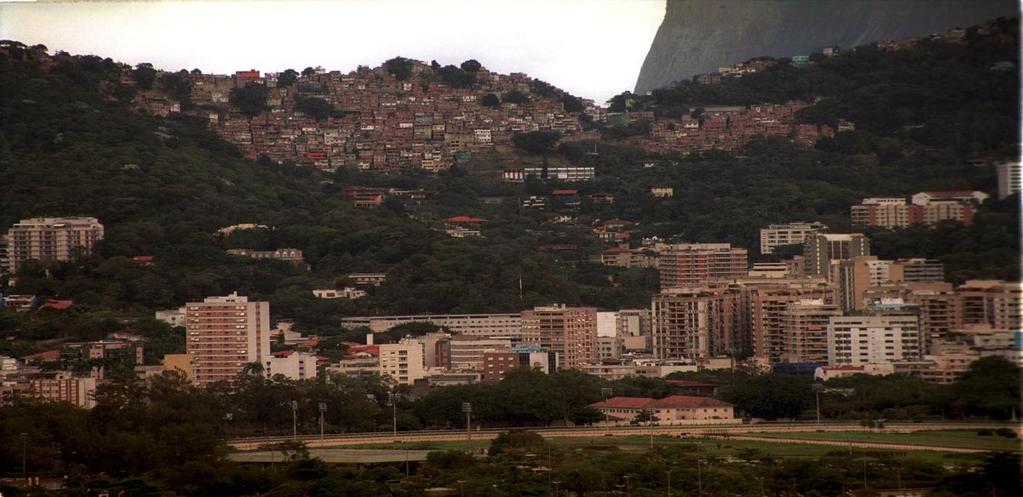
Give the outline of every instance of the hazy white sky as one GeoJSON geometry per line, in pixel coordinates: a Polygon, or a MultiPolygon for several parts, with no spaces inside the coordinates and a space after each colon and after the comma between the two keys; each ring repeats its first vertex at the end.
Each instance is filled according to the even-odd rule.
{"type": "Polygon", "coordinates": [[[578,95],[602,102],[621,91],[631,90],[665,10],[665,0],[341,0],[337,1],[270,1],[55,3],[0,3],[0,39],[10,39],[77,54],[95,54],[131,64],[150,62],[158,68],[172,70],[197,68],[208,73],[225,73],[252,68],[270,72],[317,65],[346,72],[360,65],[376,66],[395,55],[453,65],[473,57],[488,68],[502,73],[524,72],[578,95]]]}

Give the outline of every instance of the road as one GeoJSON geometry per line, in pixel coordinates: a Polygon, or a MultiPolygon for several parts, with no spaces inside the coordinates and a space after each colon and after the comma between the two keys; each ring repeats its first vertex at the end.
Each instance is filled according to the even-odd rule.
{"type": "MultiPolygon", "coordinates": [[[[590,438],[610,436],[647,435],[689,436],[746,436],[755,437],[757,433],[779,433],[812,431],[875,432],[879,430],[863,427],[858,423],[846,422],[824,423],[819,425],[811,422],[797,423],[725,424],[707,425],[641,426],[545,428],[527,427],[521,428],[539,433],[546,438],[590,438]]],[[[466,430],[425,430],[419,431],[398,432],[396,438],[392,432],[381,432],[325,435],[322,439],[314,435],[302,435],[297,438],[310,447],[335,447],[402,442],[449,441],[462,441],[468,438],[466,430]]],[[[994,429],[1008,427],[1020,433],[1020,426],[1016,424],[982,423],[888,423],[882,431],[889,433],[906,433],[931,430],[974,430],[984,428],[994,429]]],[[[243,438],[229,441],[230,446],[239,451],[257,450],[262,446],[292,439],[288,436],[243,438]]],[[[512,428],[472,430],[472,440],[490,440],[512,428]]],[[[787,439],[766,438],[762,441],[786,443],[787,439]]],[[[880,443],[870,442],[854,442],[866,447],[880,443]]],[[[848,442],[834,442],[843,446],[849,446],[848,442]]],[[[831,441],[819,441],[831,445],[831,441]]]]}

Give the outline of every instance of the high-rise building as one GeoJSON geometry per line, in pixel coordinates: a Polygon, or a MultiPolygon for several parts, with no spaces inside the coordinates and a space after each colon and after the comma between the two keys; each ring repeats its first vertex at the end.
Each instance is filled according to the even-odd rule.
{"type": "Polygon", "coordinates": [[[941,260],[920,258],[897,259],[892,266],[893,273],[892,278],[893,281],[904,281],[909,283],[926,282],[940,282],[944,281],[944,266],[941,260]]]}
{"type": "Polygon", "coordinates": [[[804,245],[804,265],[806,275],[816,277],[830,277],[830,270],[832,261],[837,261],[854,257],[870,255],[869,240],[865,235],[859,233],[845,234],[819,234],[808,236],[804,245]]]}
{"type": "Polygon", "coordinates": [[[661,253],[658,262],[661,289],[694,287],[704,285],[714,280],[740,278],[747,275],[747,250],[742,248],[733,248],[729,243],[700,243],[698,244],[674,244],[666,251],[661,253]]]}
{"type": "Polygon", "coordinates": [[[1021,316],[1023,312],[1023,289],[1020,282],[1009,282],[997,280],[969,280],[957,287],[956,292],[959,300],[960,318],[960,326],[967,325],[987,325],[995,330],[1018,331],[1023,329],[1023,320],[1021,316]]]}
{"type": "Polygon", "coordinates": [[[850,210],[852,225],[860,227],[875,226],[888,228],[903,227],[909,226],[912,222],[909,207],[905,199],[900,197],[893,198],[864,198],[860,204],[851,206],[850,210]]]}
{"type": "Polygon", "coordinates": [[[850,208],[852,225],[860,227],[871,226],[890,228],[900,228],[915,224],[935,224],[942,221],[950,220],[970,224],[977,206],[988,198],[987,194],[977,191],[938,191],[936,192],[921,192],[913,195],[910,204],[903,198],[868,198],[850,208]]]}
{"type": "Polygon", "coordinates": [[[959,304],[959,299],[951,283],[937,282],[924,283],[906,282],[885,284],[868,289],[865,293],[864,300],[868,302],[876,302],[900,299],[908,303],[917,304],[920,314],[920,329],[925,342],[925,352],[929,353],[931,349],[931,344],[953,332],[960,327],[959,304]]]}
{"type": "Polygon", "coordinates": [[[449,345],[449,369],[459,371],[481,371],[483,364],[483,356],[485,352],[500,351],[509,351],[512,343],[506,338],[485,338],[467,335],[457,335],[450,338],[449,345]]]}
{"type": "Polygon", "coordinates": [[[1021,190],[1021,175],[1023,175],[1023,170],[1019,161],[996,164],[995,167],[997,179],[997,185],[998,199],[1003,199],[1009,196],[1019,193],[1021,190]]]}
{"type": "Polygon", "coordinates": [[[747,302],[749,307],[750,323],[749,346],[754,356],[770,363],[781,362],[787,349],[786,327],[786,313],[790,304],[809,299],[818,299],[827,304],[834,304],[838,302],[835,289],[822,278],[806,278],[804,279],[774,279],[757,282],[749,281],[744,282],[747,302]]]}
{"type": "Polygon", "coordinates": [[[760,250],[761,254],[769,254],[773,253],[775,248],[786,245],[803,244],[806,236],[826,230],[827,226],[819,222],[792,222],[794,223],[776,224],[770,225],[760,230],[760,250]]]}
{"type": "Polygon", "coordinates": [[[741,340],[748,334],[749,326],[748,314],[743,304],[743,289],[734,285],[716,285],[697,288],[672,289],[666,290],[652,297],[652,346],[655,357],[662,359],[688,359],[694,361],[698,359],[734,353],[742,349],[741,340]]]}
{"type": "Polygon", "coordinates": [[[196,384],[203,386],[219,381],[232,381],[248,363],[262,363],[270,356],[270,342],[269,337],[270,325],[269,302],[250,302],[246,297],[233,294],[221,297],[209,297],[200,302],[186,303],[186,350],[193,358],[194,375],[196,384]]]}
{"type": "Polygon", "coordinates": [[[616,336],[623,338],[628,337],[645,336],[649,336],[651,332],[651,317],[650,308],[645,309],[623,309],[617,312],[616,332],[616,336]]]}
{"type": "Polygon", "coordinates": [[[577,308],[560,305],[537,307],[531,310],[522,311],[522,343],[538,345],[546,350],[559,354],[562,368],[577,369],[583,365],[597,361],[597,312],[595,308],[577,308]]]}
{"type": "Polygon", "coordinates": [[[828,364],[832,366],[876,364],[910,360],[917,360],[922,357],[924,346],[919,327],[919,316],[915,310],[877,309],[868,314],[851,316],[834,316],[830,318],[827,331],[828,355],[828,364]]]}
{"type": "Polygon", "coordinates": [[[785,348],[781,355],[783,361],[793,363],[808,362],[826,364],[828,360],[827,331],[830,318],[843,315],[838,305],[825,303],[823,299],[808,299],[788,304],[784,316],[784,331],[785,348]]]}
{"type": "Polygon", "coordinates": [[[17,272],[26,260],[50,261],[70,261],[77,253],[86,254],[90,253],[95,243],[103,238],[105,228],[94,217],[65,217],[63,218],[34,218],[22,220],[11,227],[6,236],[7,242],[7,270],[12,273],[17,272]]]}

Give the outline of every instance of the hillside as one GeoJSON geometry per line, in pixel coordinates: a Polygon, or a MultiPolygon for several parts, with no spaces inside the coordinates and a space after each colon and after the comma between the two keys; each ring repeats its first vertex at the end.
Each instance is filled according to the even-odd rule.
{"type": "Polygon", "coordinates": [[[783,57],[818,52],[822,47],[838,46],[846,48],[880,40],[922,36],[956,27],[964,27],[1001,16],[1012,17],[1019,14],[1017,3],[1009,0],[977,0],[966,2],[955,0],[820,0],[812,2],[793,0],[668,0],[666,12],[638,76],[635,92],[640,94],[703,73],[716,71],[720,67],[759,56],[783,57]]]}

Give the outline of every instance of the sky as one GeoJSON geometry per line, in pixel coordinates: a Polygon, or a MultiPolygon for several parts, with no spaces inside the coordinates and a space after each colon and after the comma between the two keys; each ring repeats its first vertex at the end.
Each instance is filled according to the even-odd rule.
{"type": "Polygon", "coordinates": [[[268,72],[319,66],[348,73],[360,65],[377,66],[394,55],[455,65],[471,58],[500,73],[521,72],[546,81],[573,94],[602,103],[615,94],[632,89],[664,13],[665,0],[324,0],[312,1],[71,2],[67,3],[0,2],[0,38],[47,46],[51,53],[61,50],[74,54],[93,54],[132,64],[148,61],[160,70],[199,69],[205,73],[229,73],[250,68],[268,72]]]}

